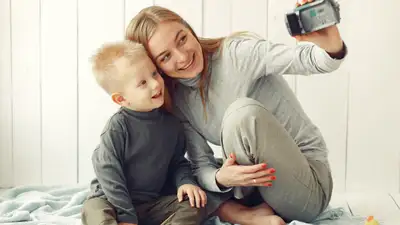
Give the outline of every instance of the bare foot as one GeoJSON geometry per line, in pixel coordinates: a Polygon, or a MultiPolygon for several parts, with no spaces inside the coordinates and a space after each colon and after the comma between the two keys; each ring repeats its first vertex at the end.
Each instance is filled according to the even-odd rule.
{"type": "Polygon", "coordinates": [[[248,225],[261,225],[259,224],[266,225],[286,225],[286,224],[283,220],[283,219],[278,216],[274,215],[256,215],[258,216],[254,216],[248,225]]]}
{"type": "Polygon", "coordinates": [[[257,211],[258,213],[262,214],[266,214],[268,213],[269,215],[273,215],[275,214],[272,208],[266,203],[262,203],[254,207],[252,207],[252,209],[257,211]]]}
{"type": "Polygon", "coordinates": [[[283,219],[276,215],[274,215],[274,213],[272,209],[268,204],[264,203],[263,203],[259,205],[250,209],[249,209],[251,216],[246,225],[257,225],[261,224],[266,225],[286,225],[286,224],[283,220],[283,219]]]}
{"type": "Polygon", "coordinates": [[[286,225],[282,219],[274,214],[273,209],[267,205],[269,204],[264,203],[257,206],[251,208],[241,205],[234,201],[228,201],[221,205],[221,206],[218,210],[215,215],[219,216],[221,221],[228,222],[233,224],[250,225],[286,225]]]}

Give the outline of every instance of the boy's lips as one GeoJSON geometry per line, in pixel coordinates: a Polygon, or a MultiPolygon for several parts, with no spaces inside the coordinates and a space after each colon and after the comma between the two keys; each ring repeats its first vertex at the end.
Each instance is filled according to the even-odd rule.
{"type": "Polygon", "coordinates": [[[156,98],[160,97],[162,93],[161,90],[159,92],[152,96],[152,98],[156,98]]]}

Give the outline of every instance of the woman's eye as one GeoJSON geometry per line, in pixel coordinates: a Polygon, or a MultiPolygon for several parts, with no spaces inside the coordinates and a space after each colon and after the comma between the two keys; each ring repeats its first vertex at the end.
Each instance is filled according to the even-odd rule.
{"type": "Polygon", "coordinates": [[[181,44],[185,42],[187,37],[186,35],[184,36],[180,39],[180,42],[181,44]]]}
{"type": "Polygon", "coordinates": [[[168,60],[170,56],[170,54],[167,54],[163,56],[161,60],[163,62],[168,60]]]}

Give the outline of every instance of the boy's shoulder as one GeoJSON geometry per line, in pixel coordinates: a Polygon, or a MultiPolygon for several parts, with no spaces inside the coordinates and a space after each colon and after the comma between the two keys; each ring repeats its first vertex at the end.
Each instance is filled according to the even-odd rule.
{"type": "Polygon", "coordinates": [[[105,125],[101,134],[103,135],[103,134],[111,131],[118,132],[125,132],[126,130],[126,118],[122,112],[120,107],[115,113],[110,116],[105,125]]]}

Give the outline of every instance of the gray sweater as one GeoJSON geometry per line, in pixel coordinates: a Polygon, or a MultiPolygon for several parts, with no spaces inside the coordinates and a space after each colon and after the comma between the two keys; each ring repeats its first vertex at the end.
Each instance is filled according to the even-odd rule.
{"type": "Polygon", "coordinates": [[[308,158],[325,162],[329,166],[327,159],[327,148],[324,140],[319,130],[304,112],[298,100],[282,75],[287,74],[297,74],[306,75],[328,73],[337,69],[343,61],[331,58],[324,50],[310,43],[289,47],[283,44],[273,43],[258,37],[241,36],[228,38],[223,44],[222,50],[212,56],[210,65],[211,73],[207,78],[209,82],[206,108],[207,122],[204,118],[202,103],[197,85],[200,77],[189,79],[181,79],[175,91],[174,100],[177,114],[184,123],[186,136],[188,143],[187,149],[189,158],[195,166],[195,173],[200,184],[207,190],[218,192],[224,192],[229,190],[221,190],[216,183],[215,175],[219,167],[207,142],[208,141],[216,145],[220,145],[220,130],[223,116],[228,106],[240,97],[250,97],[260,102],[271,112],[287,131],[298,145],[301,152],[308,158]]]}
{"type": "Polygon", "coordinates": [[[138,224],[135,206],[156,199],[165,194],[176,194],[176,188],[184,184],[196,184],[192,176],[190,165],[184,156],[185,152],[185,143],[182,126],[177,118],[159,109],[149,112],[136,112],[122,107],[118,112],[114,114],[106,125],[100,137],[100,143],[94,151],[92,157],[93,165],[96,177],[91,184],[92,197],[104,196],[116,209],[118,222],[138,224]]]}

